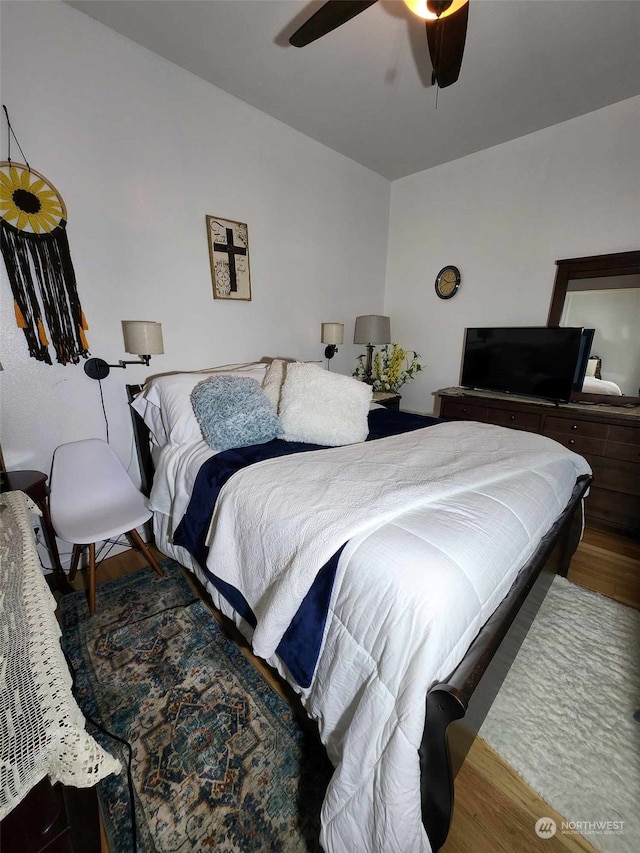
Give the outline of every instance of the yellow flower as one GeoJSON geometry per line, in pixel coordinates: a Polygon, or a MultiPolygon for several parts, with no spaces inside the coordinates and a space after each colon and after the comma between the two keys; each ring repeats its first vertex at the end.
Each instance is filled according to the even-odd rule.
{"type": "Polygon", "coordinates": [[[403,365],[404,360],[407,354],[405,350],[393,343],[389,366],[387,371],[389,383],[395,384],[399,378],[403,365]]]}
{"type": "MultiPolygon", "coordinates": [[[[413,379],[417,373],[421,371],[420,356],[414,351],[405,350],[395,343],[384,346],[374,353],[372,367],[372,383],[374,391],[397,392],[401,386],[413,379]]],[[[357,357],[357,365],[352,375],[362,381],[366,381],[364,363],[365,355],[363,354],[357,357]]]]}
{"type": "Polygon", "coordinates": [[[21,164],[4,162],[0,164],[0,216],[10,225],[21,231],[37,234],[51,232],[66,220],[66,210],[63,200],[55,188],[41,174],[21,164]]]}

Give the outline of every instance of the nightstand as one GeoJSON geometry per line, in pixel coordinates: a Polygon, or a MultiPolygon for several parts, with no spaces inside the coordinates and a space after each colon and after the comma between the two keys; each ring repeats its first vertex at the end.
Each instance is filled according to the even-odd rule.
{"type": "Polygon", "coordinates": [[[401,395],[393,392],[373,392],[372,401],[390,410],[399,410],[401,395]]]}
{"type": "Polygon", "coordinates": [[[51,521],[48,504],[48,489],[46,485],[47,475],[39,471],[29,470],[2,472],[0,476],[0,493],[11,491],[21,491],[28,495],[40,509],[42,513],[42,529],[51,560],[55,583],[55,587],[62,592],[69,592],[73,591],[62,568],[57,547],[55,533],[51,521]]]}

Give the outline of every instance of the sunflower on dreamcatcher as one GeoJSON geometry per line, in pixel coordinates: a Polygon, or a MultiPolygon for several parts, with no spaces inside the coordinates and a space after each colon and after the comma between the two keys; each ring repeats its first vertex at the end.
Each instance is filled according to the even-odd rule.
{"type": "Polygon", "coordinates": [[[1,248],[13,296],[16,322],[24,332],[31,356],[52,365],[49,337],[55,350],[57,361],[62,364],[75,363],[89,354],[85,332],[88,327],[81,306],[66,232],[67,212],[63,199],[51,183],[28,164],[11,126],[5,106],[9,140],[7,161],[0,162],[0,234],[1,248]],[[13,162],[9,153],[12,134],[25,160],[25,164],[13,162]]]}

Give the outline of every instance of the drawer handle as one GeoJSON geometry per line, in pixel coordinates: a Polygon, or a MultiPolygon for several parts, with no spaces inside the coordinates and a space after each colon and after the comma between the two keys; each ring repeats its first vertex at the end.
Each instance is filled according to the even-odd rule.
{"type": "Polygon", "coordinates": [[[576,430],[578,429],[578,425],[576,424],[572,424],[571,426],[571,430],[576,430]]]}
{"type": "Polygon", "coordinates": [[[575,440],[573,439],[569,439],[568,442],[569,445],[573,445],[575,444],[575,440]]]}
{"type": "Polygon", "coordinates": [[[510,419],[511,421],[515,421],[516,417],[516,416],[512,414],[511,416],[510,414],[510,419]]]}

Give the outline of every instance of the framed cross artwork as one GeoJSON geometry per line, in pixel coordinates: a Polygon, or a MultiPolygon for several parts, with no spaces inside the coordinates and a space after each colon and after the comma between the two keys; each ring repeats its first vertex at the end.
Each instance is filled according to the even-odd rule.
{"type": "Polygon", "coordinates": [[[251,301],[251,287],[249,262],[248,229],[247,224],[206,215],[210,262],[214,299],[242,300],[251,301]]]}

